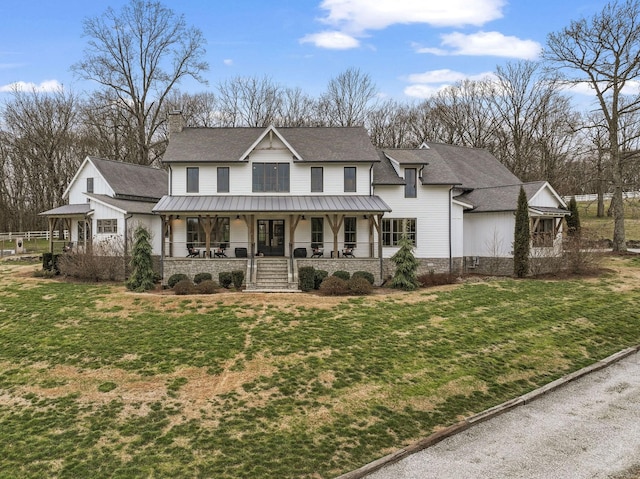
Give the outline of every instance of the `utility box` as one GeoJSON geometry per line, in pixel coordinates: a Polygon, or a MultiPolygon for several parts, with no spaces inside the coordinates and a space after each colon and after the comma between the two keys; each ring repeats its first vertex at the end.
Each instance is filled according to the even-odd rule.
{"type": "Polygon", "coordinates": [[[24,238],[16,238],[16,254],[23,254],[25,251],[24,242],[24,238]]]}

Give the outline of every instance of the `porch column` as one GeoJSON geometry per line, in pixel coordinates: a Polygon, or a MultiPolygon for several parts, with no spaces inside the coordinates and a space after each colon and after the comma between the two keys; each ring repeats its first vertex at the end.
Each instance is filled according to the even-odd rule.
{"type": "Polygon", "coordinates": [[[215,227],[217,223],[217,214],[213,218],[210,216],[206,216],[203,220],[202,216],[199,217],[199,221],[202,221],[203,227],[205,234],[205,257],[209,257],[211,256],[210,252],[211,234],[215,227]]]}
{"type": "Polygon", "coordinates": [[[55,226],[56,218],[49,217],[48,219],[49,233],[49,252],[53,254],[54,247],[53,246],[53,233],[55,226]]]}
{"type": "Polygon", "coordinates": [[[289,233],[290,241],[290,256],[293,256],[293,250],[295,246],[295,232],[301,218],[301,215],[289,215],[289,225],[290,229],[289,233]]]}
{"type": "Polygon", "coordinates": [[[344,219],[344,215],[341,215],[339,219],[337,214],[333,214],[333,220],[330,215],[325,215],[333,233],[333,250],[338,258],[338,236],[339,230],[343,223],[344,219]]]}

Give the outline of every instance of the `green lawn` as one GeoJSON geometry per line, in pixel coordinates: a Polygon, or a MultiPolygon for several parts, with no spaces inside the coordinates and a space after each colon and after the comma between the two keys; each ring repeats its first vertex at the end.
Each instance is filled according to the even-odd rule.
{"type": "Polygon", "coordinates": [[[326,298],[309,295],[259,295],[230,293],[207,296],[177,296],[128,293],[120,286],[73,284],[30,277],[34,267],[0,264],[0,478],[128,478],[153,477],[278,478],[329,478],[358,467],[463,418],[528,391],[640,341],[640,291],[634,287],[640,276],[640,258],[614,257],[609,265],[618,271],[597,279],[553,281],[511,280],[472,283],[410,293],[380,294],[364,298],[326,298]]]}
{"type": "MultiPolygon", "coordinates": [[[[612,239],[613,235],[613,218],[608,216],[597,218],[597,201],[585,202],[578,203],[579,212],[582,228],[592,237],[598,239],[612,239]]],[[[640,201],[633,199],[625,199],[625,235],[627,240],[633,240],[640,241],[640,201]]],[[[605,204],[605,214],[609,207],[609,200],[605,204]]]]}

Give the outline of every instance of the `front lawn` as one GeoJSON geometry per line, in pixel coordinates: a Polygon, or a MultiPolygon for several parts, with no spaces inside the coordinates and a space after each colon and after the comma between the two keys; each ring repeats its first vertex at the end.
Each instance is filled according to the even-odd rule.
{"type": "Polygon", "coordinates": [[[640,341],[640,260],[629,257],[612,257],[609,264],[617,271],[597,279],[552,281],[511,280],[471,283],[409,293],[395,293],[359,298],[331,298],[309,295],[227,293],[207,296],[163,296],[129,293],[120,286],[73,284],[30,277],[34,268],[0,263],[0,478],[83,477],[102,478],[175,477],[258,478],[329,478],[358,467],[463,418],[528,391],[640,341]]]}

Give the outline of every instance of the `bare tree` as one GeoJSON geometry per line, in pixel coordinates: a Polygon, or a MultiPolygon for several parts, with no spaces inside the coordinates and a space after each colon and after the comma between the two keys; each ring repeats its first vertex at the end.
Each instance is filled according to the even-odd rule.
{"type": "Polygon", "coordinates": [[[598,106],[604,117],[609,139],[608,145],[612,171],[612,181],[613,195],[612,203],[614,220],[613,243],[614,251],[626,251],[624,218],[622,153],[621,148],[620,132],[622,117],[640,108],[640,95],[636,92],[626,101],[621,101],[628,83],[640,76],[640,3],[636,0],[629,0],[619,3],[615,1],[607,4],[602,11],[590,18],[574,21],[559,32],[549,34],[547,40],[547,49],[543,55],[551,67],[555,67],[567,72],[567,81],[573,84],[587,84],[595,94],[598,106]]]}
{"type": "Polygon", "coordinates": [[[374,145],[378,148],[405,148],[418,146],[419,144],[412,128],[412,111],[410,107],[393,100],[388,100],[369,111],[366,123],[369,135],[374,145]]]}
{"type": "Polygon", "coordinates": [[[78,154],[76,130],[77,124],[77,109],[75,96],[60,90],[48,94],[35,91],[27,92],[15,90],[4,108],[3,121],[6,130],[3,135],[3,170],[6,175],[4,187],[6,193],[13,199],[8,206],[13,213],[14,220],[13,226],[20,229],[42,226],[41,221],[37,214],[52,207],[62,204],[62,195],[82,159],[78,154]]]}
{"type": "Polygon", "coordinates": [[[218,93],[221,121],[223,126],[232,127],[244,126],[251,127],[265,127],[275,122],[281,107],[281,97],[282,87],[266,76],[261,78],[255,77],[235,77],[218,83],[218,93]]]}
{"type": "Polygon", "coordinates": [[[153,152],[157,131],[164,119],[161,114],[163,105],[170,91],[186,76],[205,83],[201,74],[209,68],[203,60],[205,41],[200,30],[186,25],[185,19],[159,3],[142,0],[132,0],[118,12],[109,7],[102,16],[84,20],[84,34],[89,40],[83,59],[72,67],[81,78],[95,81],[108,91],[113,92],[119,101],[119,105],[128,110],[134,120],[137,145],[136,163],[147,165],[154,161],[153,152]]]}
{"type": "Polygon", "coordinates": [[[312,126],[318,123],[314,117],[316,101],[305,93],[299,88],[285,88],[281,93],[278,116],[276,123],[277,126],[297,127],[312,126]]]}
{"type": "Polygon", "coordinates": [[[376,95],[376,87],[368,74],[362,72],[358,69],[350,68],[329,81],[326,92],[322,95],[318,103],[318,117],[325,125],[347,127],[364,125],[372,102],[376,95]]]}

